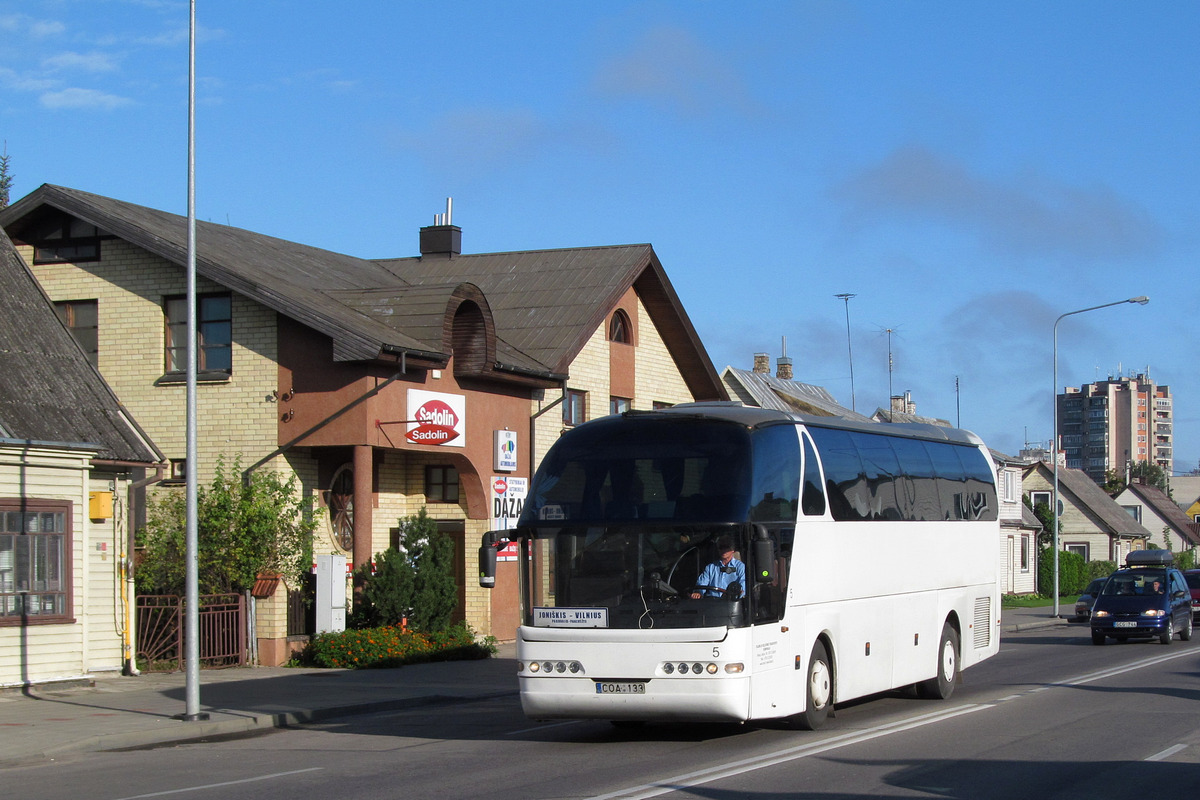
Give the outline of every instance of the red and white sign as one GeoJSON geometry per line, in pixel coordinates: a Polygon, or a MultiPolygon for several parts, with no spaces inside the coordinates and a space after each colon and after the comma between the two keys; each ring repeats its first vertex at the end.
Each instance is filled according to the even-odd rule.
{"type": "Polygon", "coordinates": [[[406,439],[415,444],[461,447],[465,447],[465,397],[461,395],[442,394],[420,390],[410,389],[407,394],[409,423],[405,435],[406,439]]]}

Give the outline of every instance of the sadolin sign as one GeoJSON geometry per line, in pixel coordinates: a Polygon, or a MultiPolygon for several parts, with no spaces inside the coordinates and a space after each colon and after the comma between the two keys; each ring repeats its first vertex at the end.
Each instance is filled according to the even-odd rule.
{"type": "Polygon", "coordinates": [[[405,436],[407,440],[415,444],[458,447],[464,447],[466,443],[465,428],[465,396],[410,389],[407,394],[408,410],[408,425],[405,436]]]}

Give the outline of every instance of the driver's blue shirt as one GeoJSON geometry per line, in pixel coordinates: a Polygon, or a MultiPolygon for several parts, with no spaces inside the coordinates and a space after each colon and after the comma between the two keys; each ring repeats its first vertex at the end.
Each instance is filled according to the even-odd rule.
{"type": "MultiPolygon", "coordinates": [[[[719,562],[710,563],[701,574],[697,581],[698,587],[712,587],[723,590],[735,582],[741,583],[741,597],[746,596],[746,573],[744,563],[734,557],[727,565],[723,565],[719,562]]],[[[703,596],[727,596],[722,592],[718,592],[708,589],[700,588],[703,596]]]]}

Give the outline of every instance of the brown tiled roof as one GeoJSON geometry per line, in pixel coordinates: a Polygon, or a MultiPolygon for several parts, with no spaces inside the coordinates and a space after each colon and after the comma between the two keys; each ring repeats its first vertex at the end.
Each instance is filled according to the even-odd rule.
{"type": "MultiPolygon", "coordinates": [[[[1146,538],[1151,534],[1118,504],[1083,471],[1060,466],[1058,472],[1060,496],[1064,490],[1073,497],[1076,503],[1091,513],[1094,518],[1103,526],[1103,532],[1113,535],[1138,538],[1146,538]]],[[[1052,485],[1053,475],[1052,467],[1044,462],[1037,462],[1025,471],[1027,478],[1031,472],[1037,471],[1041,477],[1048,485],[1052,485]]]]}
{"type": "MultiPolygon", "coordinates": [[[[562,380],[582,347],[631,286],[635,288],[697,399],[724,399],[727,395],[690,321],[650,244],[553,250],[369,260],[318,249],[232,227],[197,221],[197,273],[332,338],[336,360],[362,361],[401,354],[425,366],[443,366],[451,355],[443,321],[446,298],[466,285],[478,288],[486,299],[495,334],[493,370],[549,382],[562,380]]],[[[45,185],[0,213],[0,223],[16,237],[43,205],[64,211],[174,263],[186,264],[187,231],[184,217],[64,187],[45,185]]]]}
{"type": "Polygon", "coordinates": [[[59,318],[52,305],[5,233],[0,229],[0,438],[56,445],[86,445],[101,460],[150,465],[165,460],[125,410],[59,318]]]}
{"type": "Polygon", "coordinates": [[[1200,537],[1197,530],[1197,525],[1191,521],[1185,512],[1161,490],[1153,486],[1137,483],[1129,483],[1126,488],[1154,511],[1157,516],[1168,524],[1181,536],[1196,545],[1200,545],[1200,537]]]}

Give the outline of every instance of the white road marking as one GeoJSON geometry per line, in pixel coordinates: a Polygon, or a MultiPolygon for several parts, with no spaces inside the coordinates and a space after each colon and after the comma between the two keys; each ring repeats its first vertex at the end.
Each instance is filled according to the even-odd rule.
{"type": "Polygon", "coordinates": [[[917,728],[959,716],[994,707],[990,704],[972,704],[838,736],[822,741],[780,750],[755,757],[624,789],[612,793],[594,797],[589,800],[641,800],[735,776],[748,772],[788,762],[877,738],[917,728]]]}
{"type": "Polygon", "coordinates": [[[122,800],[140,800],[144,798],[160,797],[183,793],[268,780],[276,778],[322,770],[322,766],[277,773],[236,780],[195,786],[137,795],[118,799],[122,800]]]}
{"type": "Polygon", "coordinates": [[[516,736],[526,733],[545,730],[564,726],[580,724],[584,720],[570,720],[568,721],[540,725],[511,732],[504,734],[507,736],[516,736]]]}
{"type": "Polygon", "coordinates": [[[1158,753],[1144,759],[1144,761],[1150,762],[1159,761],[1166,759],[1182,750],[1186,749],[1187,745],[1183,744],[1176,744],[1158,753]]]}

